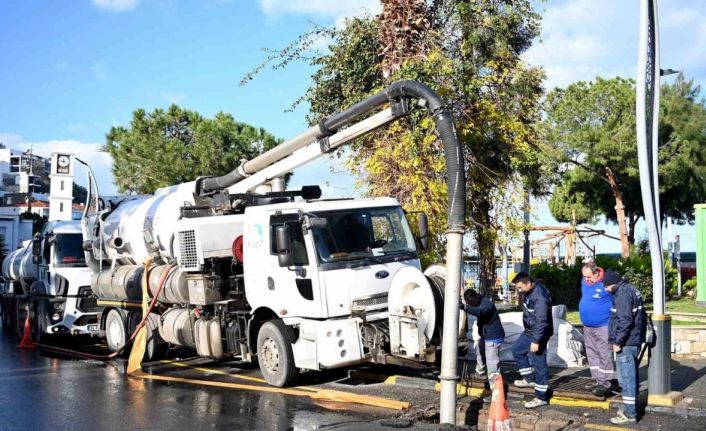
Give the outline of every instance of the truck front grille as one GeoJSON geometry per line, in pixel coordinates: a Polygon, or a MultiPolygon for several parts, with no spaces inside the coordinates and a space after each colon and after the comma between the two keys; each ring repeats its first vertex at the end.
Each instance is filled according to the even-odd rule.
{"type": "Polygon", "coordinates": [[[372,296],[361,298],[356,299],[352,301],[352,307],[370,307],[385,304],[387,303],[387,292],[382,294],[372,295],[372,296]]]}
{"type": "Polygon", "coordinates": [[[180,247],[179,266],[183,269],[189,269],[196,270],[200,269],[197,251],[195,230],[187,230],[178,232],[179,238],[179,249],[180,247]]]}
{"type": "Polygon", "coordinates": [[[84,297],[77,300],[77,307],[80,311],[88,313],[93,312],[99,311],[97,309],[97,299],[94,297],[84,297]]]}

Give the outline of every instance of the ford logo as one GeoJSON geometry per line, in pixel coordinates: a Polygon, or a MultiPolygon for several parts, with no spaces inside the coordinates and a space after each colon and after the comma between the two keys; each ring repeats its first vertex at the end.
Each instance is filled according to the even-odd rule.
{"type": "Polygon", "coordinates": [[[378,271],[375,275],[376,278],[379,279],[383,279],[389,276],[389,274],[387,271],[381,270],[383,271],[378,271]]]}

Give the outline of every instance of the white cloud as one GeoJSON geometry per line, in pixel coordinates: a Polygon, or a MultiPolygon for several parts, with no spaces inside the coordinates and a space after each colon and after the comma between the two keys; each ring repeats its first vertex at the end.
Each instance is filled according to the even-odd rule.
{"type": "Polygon", "coordinates": [[[181,93],[174,93],[162,92],[160,95],[166,102],[170,104],[174,104],[178,105],[186,99],[185,95],[181,93]]]}
{"type": "MultiPolygon", "coordinates": [[[[543,30],[540,38],[524,56],[531,64],[544,66],[547,74],[546,88],[562,87],[579,80],[593,80],[596,76],[611,77],[618,75],[634,78],[636,74],[639,25],[639,2],[604,0],[563,0],[548,2],[545,8],[541,9],[543,30]]],[[[699,42],[706,39],[706,24],[698,19],[706,14],[706,2],[690,2],[686,0],[675,0],[660,3],[658,14],[660,26],[661,62],[663,68],[669,67],[685,71],[686,77],[695,77],[702,85],[706,77],[706,45],[699,42]]]]}
{"type": "Polygon", "coordinates": [[[381,9],[379,0],[260,0],[261,7],[265,14],[272,17],[290,15],[297,15],[310,16],[332,20],[338,24],[346,17],[360,16],[366,13],[377,14],[381,9]]]}
{"type": "Polygon", "coordinates": [[[131,11],[135,9],[139,1],[140,0],[92,0],[93,5],[97,8],[103,10],[111,12],[122,12],[131,11]]]}
{"type": "MultiPolygon", "coordinates": [[[[0,133],[0,141],[10,148],[22,151],[32,148],[33,153],[45,157],[49,157],[52,152],[56,152],[71,153],[90,165],[96,177],[101,194],[108,195],[113,195],[117,194],[117,189],[113,182],[112,169],[112,159],[108,153],[100,151],[102,144],[68,139],[60,140],[62,139],[34,142],[24,140],[21,136],[7,133],[0,133]]],[[[76,182],[85,186],[86,182],[83,172],[79,173],[79,169],[77,169],[76,182]]]]}

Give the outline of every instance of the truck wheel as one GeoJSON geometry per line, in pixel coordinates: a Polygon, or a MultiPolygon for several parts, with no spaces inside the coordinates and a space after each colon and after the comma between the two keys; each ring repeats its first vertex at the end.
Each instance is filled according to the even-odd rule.
{"type": "Polygon", "coordinates": [[[159,315],[152,313],[150,313],[146,322],[145,327],[147,332],[146,337],[146,346],[144,360],[151,361],[165,357],[169,346],[161,337],[159,331],[159,315]]]}
{"type": "Polygon", "coordinates": [[[271,386],[282,387],[292,384],[297,378],[300,370],[295,366],[293,354],[292,345],[295,341],[295,335],[291,328],[279,320],[272,320],[263,324],[258,333],[257,342],[257,349],[259,366],[265,379],[271,386]]]}
{"type": "Polygon", "coordinates": [[[106,339],[109,349],[113,352],[118,351],[124,347],[127,340],[127,334],[125,318],[122,312],[116,309],[112,309],[107,313],[105,324],[106,339]]]}
{"type": "Polygon", "coordinates": [[[30,303],[32,310],[32,340],[38,343],[41,343],[47,339],[45,331],[47,326],[47,320],[48,316],[47,309],[47,304],[43,301],[38,301],[34,300],[30,303]]]}
{"type": "Polygon", "coordinates": [[[7,333],[11,325],[10,321],[9,320],[9,312],[8,301],[4,298],[3,297],[1,301],[2,307],[2,327],[3,333],[7,333]]]}

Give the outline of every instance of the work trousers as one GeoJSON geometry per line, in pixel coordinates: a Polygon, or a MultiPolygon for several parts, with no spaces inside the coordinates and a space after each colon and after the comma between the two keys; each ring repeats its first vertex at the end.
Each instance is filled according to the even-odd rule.
{"type": "Polygon", "coordinates": [[[614,370],[612,354],[612,345],[608,343],[609,331],[609,326],[593,327],[584,326],[583,331],[586,351],[592,377],[596,380],[597,384],[610,388],[611,386],[611,381],[614,377],[614,370]]]}
{"type": "Polygon", "coordinates": [[[616,354],[617,372],[619,383],[622,389],[622,398],[624,406],[624,411],[625,415],[632,418],[636,418],[636,401],[638,396],[639,382],[637,357],[639,353],[640,346],[624,346],[620,352],[616,354]]]}
{"type": "Polygon", "coordinates": [[[487,341],[483,339],[475,340],[476,362],[476,374],[487,374],[491,388],[494,383],[496,375],[499,371],[499,351],[501,343],[487,341]]]}
{"type": "Polygon", "coordinates": [[[524,331],[513,345],[513,355],[520,373],[525,380],[532,381],[531,377],[534,373],[535,391],[535,395],[539,400],[548,401],[548,370],[546,352],[547,342],[539,343],[539,350],[536,352],[530,352],[531,339],[524,331]]]}

